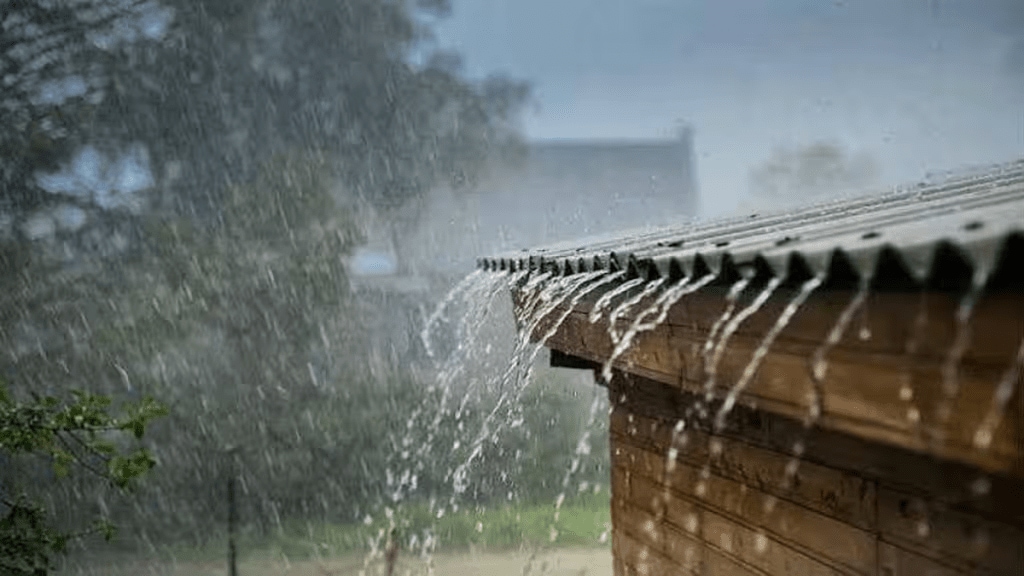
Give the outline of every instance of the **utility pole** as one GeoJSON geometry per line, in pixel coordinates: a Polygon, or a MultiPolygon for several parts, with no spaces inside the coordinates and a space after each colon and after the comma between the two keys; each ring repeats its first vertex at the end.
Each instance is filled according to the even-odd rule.
{"type": "Polygon", "coordinates": [[[237,520],[236,485],[237,468],[236,463],[237,447],[228,447],[227,452],[229,459],[227,486],[228,516],[228,566],[229,576],[238,576],[237,565],[237,549],[236,542],[237,520]]]}

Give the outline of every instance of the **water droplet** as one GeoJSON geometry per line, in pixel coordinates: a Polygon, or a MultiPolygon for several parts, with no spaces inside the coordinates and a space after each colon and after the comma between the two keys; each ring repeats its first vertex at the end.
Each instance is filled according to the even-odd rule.
{"type": "Polygon", "coordinates": [[[870,329],[866,326],[862,326],[858,332],[858,338],[862,341],[869,341],[872,337],[872,333],[870,329]]]}
{"type": "Polygon", "coordinates": [[[824,380],[827,372],[828,366],[827,361],[823,359],[818,359],[820,360],[815,361],[812,368],[812,375],[814,379],[820,381],[824,380]]]}
{"type": "Polygon", "coordinates": [[[707,488],[706,482],[701,481],[696,484],[695,491],[696,496],[700,498],[704,498],[706,494],[707,488]]]}
{"type": "Polygon", "coordinates": [[[760,554],[764,554],[768,548],[769,541],[767,537],[764,533],[757,533],[755,537],[755,551],[760,554]]]}
{"type": "Polygon", "coordinates": [[[909,401],[913,399],[914,393],[913,389],[911,386],[905,384],[901,388],[899,392],[899,399],[905,402],[909,401]]]}
{"type": "Polygon", "coordinates": [[[918,537],[923,539],[929,537],[931,533],[931,529],[930,525],[927,520],[922,520],[917,523],[916,529],[916,533],[918,537]]]}
{"type": "Polygon", "coordinates": [[[916,424],[920,421],[921,417],[920,410],[916,407],[910,407],[907,411],[906,417],[909,422],[916,424]]]}
{"type": "Polygon", "coordinates": [[[710,454],[714,457],[719,457],[723,452],[723,445],[722,441],[716,438],[711,440],[709,446],[710,454]]]}
{"type": "Polygon", "coordinates": [[[699,519],[696,513],[691,513],[686,516],[685,522],[685,529],[692,534],[696,533],[699,527],[699,519]]]}
{"type": "Polygon", "coordinates": [[[980,429],[976,431],[974,438],[974,443],[975,447],[981,450],[986,450],[990,447],[993,440],[993,435],[991,431],[987,429],[980,429]]]}
{"type": "Polygon", "coordinates": [[[971,491],[974,496],[979,497],[987,496],[991,490],[991,480],[987,477],[983,476],[976,479],[971,485],[971,491]]]}

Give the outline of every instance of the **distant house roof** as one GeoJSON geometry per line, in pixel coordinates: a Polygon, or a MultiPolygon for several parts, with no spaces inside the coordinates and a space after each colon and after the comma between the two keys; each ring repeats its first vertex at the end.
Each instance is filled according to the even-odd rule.
{"type": "Polygon", "coordinates": [[[483,233],[499,233],[505,248],[561,240],[616,226],[639,226],[663,224],[695,216],[697,208],[697,192],[691,131],[683,128],[676,137],[657,140],[549,140],[530,143],[526,157],[522,163],[498,169],[480,185],[480,222],[483,233]]]}
{"type": "MultiPolygon", "coordinates": [[[[933,182],[901,188],[883,195],[823,204],[794,212],[738,218],[695,225],[668,226],[655,231],[617,233],[600,238],[573,241],[480,259],[479,267],[495,270],[542,269],[565,274],[604,269],[626,269],[630,275],[651,278],[714,274],[725,280],[764,274],[798,282],[817,274],[824,277],[826,285],[848,285],[868,281],[880,288],[962,288],[968,284],[992,280],[1020,279],[1024,223],[1024,159],[933,182]]],[[[621,229],[613,220],[608,230],[621,229]]]]}
{"type": "Polygon", "coordinates": [[[682,129],[672,138],[645,140],[551,140],[530,142],[520,160],[494,164],[472,194],[456,193],[446,188],[432,191],[414,229],[401,231],[400,262],[421,273],[465,274],[482,252],[498,251],[570,239],[613,228],[653,226],[690,219],[696,214],[698,200],[691,131],[682,129]]]}

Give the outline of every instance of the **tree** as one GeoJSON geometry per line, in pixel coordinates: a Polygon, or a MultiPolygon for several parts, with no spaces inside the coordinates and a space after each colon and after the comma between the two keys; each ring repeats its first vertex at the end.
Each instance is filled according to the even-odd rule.
{"type": "MultiPolygon", "coordinates": [[[[242,515],[266,529],[282,516],[312,514],[311,509],[347,519],[366,502],[380,498],[390,439],[384,431],[399,426],[404,410],[421,398],[408,370],[371,371],[348,289],[344,257],[360,240],[351,205],[364,202],[385,213],[401,210],[436,185],[468,186],[485,168],[485,160],[517,145],[515,116],[528,91],[524,84],[499,77],[473,83],[437,59],[414,65],[410,53],[429,36],[422,10],[443,14],[447,1],[355,0],[163,1],[86,0],[71,5],[34,0],[20,4],[6,23],[14,33],[1,50],[47,55],[49,48],[33,39],[65,31],[73,41],[54,47],[54,57],[74,59],[75,67],[47,66],[26,82],[0,127],[11,132],[1,218],[7,215],[13,233],[0,244],[0,342],[9,353],[0,358],[0,371],[19,374],[19,390],[82,388],[111,397],[154,395],[172,408],[147,436],[164,467],[142,484],[139,497],[110,512],[122,523],[146,515],[145,529],[160,536],[204,538],[216,533],[224,504],[217,488],[231,468],[222,453],[226,445],[240,446],[237,469],[248,491],[242,515]],[[21,133],[34,122],[43,128],[46,154],[37,154],[21,133]],[[64,100],[41,104],[36,96],[49,81],[67,87],[64,100]],[[76,227],[53,224],[70,205],[85,223],[76,227]],[[132,30],[136,36],[95,43],[111,30],[132,30]],[[85,93],[68,81],[77,74],[85,80],[85,93]],[[134,185],[117,189],[124,173],[134,185]],[[67,122],[53,131],[51,115],[67,122]]],[[[73,510],[82,506],[71,489],[57,500],[73,510]]],[[[60,494],[60,483],[46,482],[47,489],[60,494]]]]}
{"type": "Polygon", "coordinates": [[[798,148],[777,148],[766,162],[750,171],[750,187],[756,195],[778,202],[800,201],[851,192],[868,185],[873,181],[876,171],[875,163],[870,156],[863,154],[852,154],[836,143],[821,141],[798,148]]]}
{"type": "MultiPolygon", "coordinates": [[[[4,384],[0,381],[0,460],[8,464],[30,457],[41,457],[57,477],[65,477],[73,472],[84,472],[123,491],[157,463],[145,447],[131,447],[124,436],[141,441],[149,421],[165,413],[165,408],[149,398],[135,405],[124,405],[118,414],[111,411],[109,398],[82,391],[73,392],[71,400],[62,401],[56,397],[34,395],[30,400],[18,401],[12,397],[4,384]]],[[[95,532],[102,533],[108,540],[114,536],[114,525],[106,518],[98,518],[90,529],[73,533],[55,527],[44,510],[27,496],[15,496],[10,471],[5,470],[0,477],[0,572],[11,576],[37,576],[45,574],[52,568],[54,555],[63,552],[69,539],[83,537],[95,532]]]]}
{"type": "Polygon", "coordinates": [[[22,222],[42,206],[67,203],[90,210],[96,208],[97,195],[56,185],[39,176],[63,167],[72,169],[86,145],[111,163],[135,150],[136,162],[166,194],[146,200],[180,214],[208,220],[216,217],[218,194],[231,182],[253,176],[263,161],[283,151],[304,148],[326,153],[349,191],[385,208],[397,206],[444,179],[459,185],[471,182],[482,167],[482,159],[515,141],[515,132],[506,128],[526,95],[524,85],[501,78],[474,85],[445,67],[412,65],[410,55],[430,34],[418,12],[445,14],[448,1],[367,0],[286,2],[282,0],[246,2],[167,0],[161,4],[152,1],[90,0],[68,4],[33,0],[18,4],[4,20],[4,40],[0,42],[6,86],[0,117],[4,209],[22,222]]]}

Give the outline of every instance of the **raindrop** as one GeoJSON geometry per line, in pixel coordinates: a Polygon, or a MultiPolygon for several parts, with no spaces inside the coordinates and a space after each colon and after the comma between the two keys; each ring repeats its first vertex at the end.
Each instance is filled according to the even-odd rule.
{"type": "Polygon", "coordinates": [[[973,481],[970,486],[972,494],[976,497],[983,497],[988,495],[991,490],[991,480],[984,476],[982,476],[973,481]]]}
{"type": "Polygon", "coordinates": [[[755,551],[759,554],[764,554],[768,549],[769,541],[766,535],[762,532],[758,532],[755,536],[754,547],[755,545],[755,551]]]}
{"type": "Polygon", "coordinates": [[[600,318],[601,314],[611,303],[614,298],[645,282],[642,278],[636,278],[626,282],[612,290],[608,291],[599,298],[592,309],[588,318],[591,323],[596,323],[600,318]]]}
{"type": "Polygon", "coordinates": [[[699,519],[696,513],[691,513],[686,516],[685,523],[684,527],[689,533],[694,534],[698,531],[699,525],[699,519]]]}
{"type": "Polygon", "coordinates": [[[931,526],[927,520],[919,520],[916,525],[916,533],[919,538],[924,539],[928,538],[931,533],[931,526]]]}

